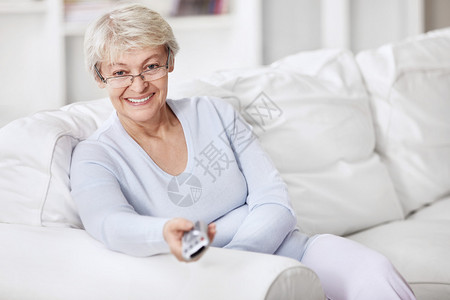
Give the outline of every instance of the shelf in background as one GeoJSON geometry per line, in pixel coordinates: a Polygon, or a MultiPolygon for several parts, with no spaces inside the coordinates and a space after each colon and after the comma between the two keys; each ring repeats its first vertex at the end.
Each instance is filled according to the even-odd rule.
{"type": "Polygon", "coordinates": [[[225,14],[209,15],[186,16],[174,17],[170,17],[166,18],[167,22],[170,24],[174,31],[188,30],[215,29],[224,29],[231,28],[234,23],[234,15],[230,13],[225,14]]]}
{"type": "Polygon", "coordinates": [[[47,2],[45,1],[17,1],[15,2],[0,2],[0,14],[24,14],[41,13],[45,13],[47,10],[47,2]]]}
{"type": "MultiPolygon", "coordinates": [[[[170,24],[174,31],[183,31],[196,30],[209,29],[207,30],[227,29],[232,27],[234,23],[234,14],[221,14],[219,15],[203,15],[193,16],[171,17],[165,17],[166,21],[170,24]]],[[[88,25],[88,22],[65,22],[64,27],[64,35],[68,37],[79,37],[83,36],[86,29],[88,25]]]]}

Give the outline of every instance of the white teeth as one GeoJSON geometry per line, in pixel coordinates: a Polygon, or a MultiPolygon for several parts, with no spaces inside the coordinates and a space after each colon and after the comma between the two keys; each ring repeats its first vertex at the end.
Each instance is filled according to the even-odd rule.
{"type": "Polygon", "coordinates": [[[147,101],[153,94],[145,98],[139,99],[127,98],[127,100],[133,103],[141,103],[147,101]]]}

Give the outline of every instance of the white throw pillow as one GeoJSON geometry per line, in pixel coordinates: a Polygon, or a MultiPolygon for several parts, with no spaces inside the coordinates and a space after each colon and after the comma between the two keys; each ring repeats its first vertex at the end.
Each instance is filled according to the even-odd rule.
{"type": "Polygon", "coordinates": [[[409,213],[450,194],[450,29],[432,32],[402,42],[386,45],[378,49],[360,53],[356,57],[371,95],[371,104],[373,109],[377,136],[377,148],[386,164],[390,173],[400,200],[406,213],[409,213]]]}
{"type": "Polygon", "coordinates": [[[69,172],[72,150],[77,143],[91,134],[106,117],[111,113],[112,108],[108,99],[103,100],[73,104],[57,110],[40,112],[14,121],[0,129],[0,222],[42,226],[60,226],[81,228],[82,225],[74,204],[70,195],[69,172]]]}
{"type": "Polygon", "coordinates": [[[286,58],[266,67],[253,69],[222,71],[200,80],[177,86],[175,96],[207,95],[221,97],[232,103],[252,126],[262,145],[269,154],[283,177],[287,183],[293,205],[298,217],[298,224],[304,232],[310,234],[326,232],[343,235],[404,217],[395,194],[391,180],[385,167],[374,152],[375,143],[374,132],[367,94],[352,53],[335,50],[320,50],[301,53],[286,58]]]}

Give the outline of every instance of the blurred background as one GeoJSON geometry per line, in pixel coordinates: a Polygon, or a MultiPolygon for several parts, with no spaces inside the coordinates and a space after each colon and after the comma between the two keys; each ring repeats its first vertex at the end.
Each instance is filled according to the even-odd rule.
{"type": "Polygon", "coordinates": [[[216,70],[231,68],[245,68],[268,64],[285,56],[301,51],[323,48],[345,48],[354,52],[377,47],[383,44],[396,41],[431,30],[450,26],[450,0],[147,0],[133,1],[95,0],[0,0],[0,126],[14,119],[39,110],[56,108],[69,103],[94,99],[106,96],[105,91],[99,89],[85,70],[83,58],[83,37],[85,28],[90,21],[113,6],[123,2],[141,2],[161,13],[172,26],[181,48],[175,62],[175,70],[169,77],[171,82],[203,76],[216,70]]]}

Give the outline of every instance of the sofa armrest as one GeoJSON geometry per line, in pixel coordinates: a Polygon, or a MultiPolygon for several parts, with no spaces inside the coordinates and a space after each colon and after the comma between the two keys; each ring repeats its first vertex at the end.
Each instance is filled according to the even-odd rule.
{"type": "Polygon", "coordinates": [[[226,249],[212,248],[196,263],[180,263],[171,255],[161,255],[145,258],[133,257],[107,250],[102,244],[94,240],[83,230],[78,229],[39,227],[0,223],[0,295],[8,299],[35,300],[70,299],[197,299],[324,299],[324,295],[319,281],[315,273],[298,262],[288,258],[226,249]]]}

